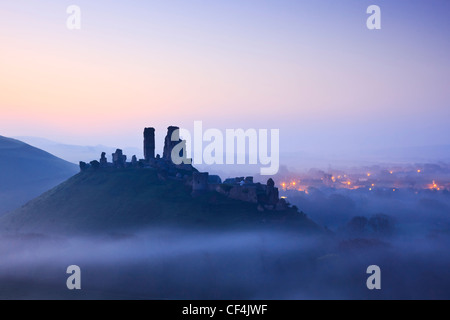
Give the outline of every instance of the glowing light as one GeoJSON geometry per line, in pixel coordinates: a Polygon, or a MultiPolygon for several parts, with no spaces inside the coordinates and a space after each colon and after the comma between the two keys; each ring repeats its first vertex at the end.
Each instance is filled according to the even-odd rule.
{"type": "Polygon", "coordinates": [[[351,185],[351,182],[349,181],[348,180],[347,185],[351,185]]]}
{"type": "Polygon", "coordinates": [[[393,192],[397,191],[395,190],[397,189],[393,189],[393,192]]]}
{"type": "Polygon", "coordinates": [[[433,180],[432,185],[432,189],[439,189],[437,184],[436,184],[435,180],[433,180]]]}
{"type": "Polygon", "coordinates": [[[370,185],[373,187],[376,185],[374,184],[370,185]]]}
{"type": "Polygon", "coordinates": [[[287,197],[286,196],[282,196],[281,199],[287,199],[287,197]]]}
{"type": "Polygon", "coordinates": [[[372,188],[369,188],[369,191],[372,191],[372,188]]]}
{"type": "Polygon", "coordinates": [[[293,183],[292,181],[292,185],[295,186],[296,184],[295,180],[293,183]]]}
{"type": "Polygon", "coordinates": [[[428,189],[433,190],[441,191],[439,190],[442,189],[438,185],[434,179],[432,183],[433,184],[428,185],[428,189]]]}
{"type": "Polygon", "coordinates": [[[367,173],[367,177],[370,177],[371,175],[371,173],[367,173]]]}
{"type": "Polygon", "coordinates": [[[421,173],[421,170],[419,169],[418,168],[417,173],[421,173]]]}
{"type": "Polygon", "coordinates": [[[391,174],[393,174],[393,171],[388,172],[391,174]]]}

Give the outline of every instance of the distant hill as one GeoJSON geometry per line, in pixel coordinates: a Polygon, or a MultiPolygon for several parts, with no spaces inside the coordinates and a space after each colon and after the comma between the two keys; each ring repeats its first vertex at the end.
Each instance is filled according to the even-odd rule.
{"type": "Polygon", "coordinates": [[[10,232],[65,233],[101,233],[118,232],[158,226],[167,226],[185,228],[215,228],[266,227],[273,228],[284,227],[310,231],[320,230],[318,226],[302,214],[293,209],[286,211],[259,212],[254,204],[230,199],[216,192],[208,192],[202,196],[193,198],[191,194],[191,188],[182,181],[166,179],[162,179],[154,169],[129,168],[81,172],[60,185],[31,201],[26,205],[0,218],[0,228],[10,232]]]}
{"type": "MultiPolygon", "coordinates": [[[[17,137],[15,138],[46,151],[64,160],[77,164],[81,161],[88,162],[99,158],[102,152],[106,152],[108,158],[117,148],[103,145],[89,146],[74,145],[56,142],[44,138],[24,136],[22,137],[17,137]]],[[[141,149],[130,147],[120,147],[130,160],[133,155],[136,155],[139,159],[143,154],[143,150],[141,149]]]]}
{"type": "Polygon", "coordinates": [[[42,150],[36,148],[17,140],[0,136],[0,215],[1,215],[22,205],[28,201],[59,184],[78,172],[77,166],[56,157],[42,150]]]}

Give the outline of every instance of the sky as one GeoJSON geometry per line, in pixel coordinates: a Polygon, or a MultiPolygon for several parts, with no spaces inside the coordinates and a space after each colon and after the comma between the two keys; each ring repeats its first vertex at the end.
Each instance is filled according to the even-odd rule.
{"type": "Polygon", "coordinates": [[[156,127],[158,141],[162,141],[169,124],[192,129],[194,120],[202,120],[205,128],[235,128],[280,129],[281,150],[285,152],[310,152],[347,151],[357,153],[361,150],[448,144],[450,87],[450,2],[445,0],[414,1],[384,0],[257,1],[253,0],[117,1],[93,0],[50,1],[0,0],[0,136],[34,136],[79,145],[141,146],[143,127],[156,127]],[[367,7],[373,3],[381,7],[381,30],[370,30],[366,27],[367,7]],[[75,4],[81,8],[81,30],[70,30],[66,27],[67,7],[75,4]]]}

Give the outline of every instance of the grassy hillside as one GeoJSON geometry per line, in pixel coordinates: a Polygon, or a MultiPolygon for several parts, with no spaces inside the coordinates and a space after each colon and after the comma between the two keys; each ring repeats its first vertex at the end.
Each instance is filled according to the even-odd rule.
{"type": "Polygon", "coordinates": [[[130,169],[118,170],[103,170],[82,172],[30,202],[21,208],[0,218],[0,228],[12,232],[49,232],[66,233],[77,232],[87,233],[120,231],[151,226],[172,226],[196,228],[235,228],[253,226],[268,226],[272,228],[286,227],[313,231],[318,229],[314,223],[294,210],[283,212],[260,212],[256,210],[256,205],[229,199],[216,192],[211,192],[196,198],[191,197],[191,188],[181,181],[173,180],[160,180],[155,169],[130,169]]]}
{"type": "Polygon", "coordinates": [[[0,215],[8,211],[16,208],[60,183],[78,172],[77,166],[56,157],[46,152],[14,139],[7,138],[0,136],[0,215]]]}

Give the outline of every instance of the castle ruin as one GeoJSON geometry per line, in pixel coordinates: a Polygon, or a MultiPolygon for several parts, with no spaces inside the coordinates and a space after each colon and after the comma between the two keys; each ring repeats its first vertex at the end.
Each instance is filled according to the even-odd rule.
{"type": "Polygon", "coordinates": [[[145,128],[144,131],[144,143],[143,147],[144,153],[144,157],[145,161],[150,161],[150,159],[154,159],[155,157],[155,129],[153,128],[145,128]]]}
{"type": "MultiPolygon", "coordinates": [[[[200,172],[190,164],[175,164],[172,160],[172,150],[180,143],[186,143],[186,141],[181,140],[179,136],[179,127],[173,126],[169,126],[164,141],[163,156],[155,155],[155,128],[144,128],[143,139],[143,147],[144,159],[137,159],[136,155],[132,155],[131,162],[127,162],[127,157],[121,149],[117,149],[112,155],[112,161],[110,164],[107,160],[105,151],[101,154],[100,161],[94,160],[88,164],[84,162],[80,162],[80,167],[81,171],[105,169],[114,169],[135,168],[150,169],[157,170],[159,179],[172,179],[179,180],[192,187],[192,196],[198,196],[210,192],[217,192],[229,198],[256,204],[259,211],[282,211],[287,210],[289,206],[285,199],[279,199],[279,190],[275,186],[273,179],[268,179],[267,184],[255,183],[252,177],[239,177],[226,179],[223,183],[218,175],[211,175],[207,172],[200,172]]],[[[182,153],[185,148],[180,148],[180,158],[184,156],[182,153]]]]}

